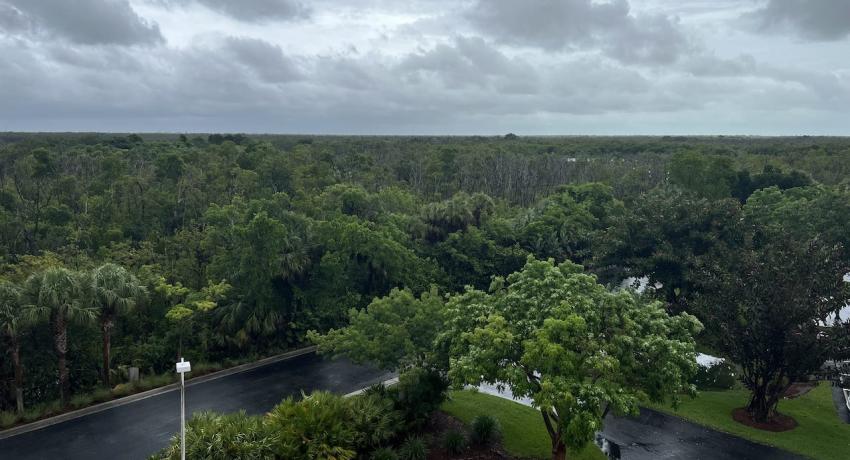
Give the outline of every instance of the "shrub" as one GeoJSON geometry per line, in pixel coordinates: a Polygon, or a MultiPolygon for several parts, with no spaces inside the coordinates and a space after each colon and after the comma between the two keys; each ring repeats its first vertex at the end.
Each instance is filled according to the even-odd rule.
{"type": "Polygon", "coordinates": [[[70,401],[70,405],[74,408],[79,408],[86,407],[90,405],[94,402],[94,396],[91,394],[79,394],[72,397],[70,401]]]}
{"type": "Polygon", "coordinates": [[[142,390],[147,390],[164,386],[173,382],[175,378],[174,377],[175,374],[161,374],[159,375],[152,375],[147,377],[141,378],[137,385],[138,388],[142,390]]]}
{"type": "Polygon", "coordinates": [[[2,411],[0,414],[0,428],[7,428],[13,425],[17,422],[18,418],[17,414],[13,412],[2,411]]]}
{"type": "Polygon", "coordinates": [[[411,437],[403,443],[399,450],[399,456],[400,460],[426,460],[428,451],[425,443],[421,438],[415,437],[411,437]]]}
{"type": "MultiPolygon", "coordinates": [[[[186,438],[186,458],[202,458],[208,460],[251,459],[273,458],[272,446],[275,438],[266,428],[261,417],[245,415],[244,411],[238,413],[222,415],[210,412],[204,412],[196,415],[187,423],[186,438]]],[[[180,458],[180,443],[179,434],[172,438],[170,445],[153,458],[175,460],[180,458]]]]}
{"type": "Polygon", "coordinates": [[[22,420],[26,422],[31,422],[36,420],[42,417],[44,410],[44,406],[38,405],[25,410],[22,415],[22,420]]]}
{"type": "Polygon", "coordinates": [[[112,399],[112,394],[111,390],[105,388],[101,388],[94,391],[91,395],[94,402],[102,402],[107,401],[112,399]]]}
{"type": "Polygon", "coordinates": [[[489,415],[478,415],[473,420],[471,426],[471,438],[474,443],[480,445],[487,445],[497,440],[501,434],[501,428],[497,419],[489,415]]]}
{"type": "Polygon", "coordinates": [[[398,456],[395,451],[389,448],[381,448],[374,451],[370,457],[371,460],[398,460],[398,456]]]}
{"type": "Polygon", "coordinates": [[[401,414],[394,409],[394,403],[392,399],[375,394],[364,394],[350,399],[352,424],[357,436],[356,445],[358,451],[368,451],[395,437],[401,421],[401,414]]]}
{"type": "Polygon", "coordinates": [[[419,368],[413,368],[400,375],[398,384],[390,389],[396,401],[396,408],[402,412],[405,419],[412,428],[420,427],[429,417],[432,412],[439,408],[442,403],[446,400],[448,383],[442,376],[435,372],[419,368]]]}
{"type": "Polygon", "coordinates": [[[462,433],[455,430],[446,432],[442,441],[442,446],[448,453],[456,455],[462,453],[466,447],[467,442],[465,437],[462,433]]]}
{"type": "Polygon", "coordinates": [[[343,397],[326,392],[316,392],[297,402],[290,397],[286,399],[269,412],[266,418],[267,429],[276,434],[274,442],[274,452],[279,458],[292,459],[318,459],[333,458],[337,460],[350,460],[354,458],[358,436],[351,421],[351,404],[343,397]]]}
{"type": "Polygon", "coordinates": [[[135,390],[134,385],[130,383],[122,383],[117,385],[113,388],[111,392],[113,396],[117,398],[125,396],[132,394],[135,390]]]}

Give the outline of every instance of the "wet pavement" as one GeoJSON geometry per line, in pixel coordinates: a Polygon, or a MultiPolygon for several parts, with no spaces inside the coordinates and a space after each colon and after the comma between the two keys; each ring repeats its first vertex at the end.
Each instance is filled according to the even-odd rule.
{"type": "MultiPolygon", "coordinates": [[[[605,418],[603,432],[597,433],[595,444],[611,459],[636,460],[673,459],[750,460],[801,460],[805,458],[780,449],[756,443],[692,423],[680,418],[648,409],[641,409],[639,417],[617,417],[610,415],[605,418]]],[[[508,389],[500,389],[493,385],[483,384],[478,389],[483,392],[508,399],[513,399],[508,389]]],[[[530,406],[532,402],[527,398],[514,401],[530,406]]]]}
{"type": "Polygon", "coordinates": [[[734,460],[746,459],[753,460],[801,460],[805,458],[780,449],[756,443],[692,423],[679,418],[644,408],[638,417],[620,417],[608,416],[605,420],[603,435],[608,442],[616,444],[616,449],[623,460],[689,459],[734,460]]]}
{"type": "Polygon", "coordinates": [[[833,399],[838,415],[838,417],[846,423],[850,423],[850,411],[848,411],[846,400],[841,387],[837,386],[832,386],[833,399]]]}
{"type": "MultiPolygon", "coordinates": [[[[144,459],[167,445],[168,441],[179,429],[179,391],[175,390],[9,438],[0,440],[0,459],[28,460],[33,459],[144,459]]],[[[252,414],[265,413],[287,396],[319,389],[345,394],[387,379],[391,374],[371,368],[355,365],[345,360],[327,361],[311,353],[243,372],[188,386],[186,390],[187,414],[205,410],[228,412],[243,410],[252,414]]]]}

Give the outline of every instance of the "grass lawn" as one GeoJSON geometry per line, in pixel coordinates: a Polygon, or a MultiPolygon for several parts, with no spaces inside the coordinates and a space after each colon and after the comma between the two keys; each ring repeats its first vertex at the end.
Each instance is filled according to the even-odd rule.
{"type": "Polygon", "coordinates": [[[730,415],[734,408],[745,407],[749,394],[746,390],[708,391],[701,392],[696,399],[685,399],[677,410],[661,405],[647,405],[649,407],[682,417],[691,421],[758,442],[771,445],[817,459],[850,459],[850,424],[843,423],[838,417],[833,403],[830,384],[822,382],[819,386],[799,398],[780,401],[778,409],[781,413],[794,417],[799,424],[794,430],[778,433],[759,430],[735,422],[730,415]]]}
{"type": "MultiPolygon", "coordinates": [[[[503,436],[503,445],[508,453],[517,457],[546,459],[551,458],[550,439],[539,411],[509,400],[473,391],[456,391],[451,393],[450,398],[441,409],[468,424],[478,415],[487,414],[496,417],[501,424],[503,436]]],[[[568,458],[583,460],[605,460],[605,457],[595,445],[590,444],[578,453],[570,452],[568,458]]]]}

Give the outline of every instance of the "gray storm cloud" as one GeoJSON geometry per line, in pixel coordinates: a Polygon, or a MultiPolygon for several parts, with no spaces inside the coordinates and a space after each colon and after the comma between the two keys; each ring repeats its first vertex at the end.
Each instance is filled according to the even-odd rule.
{"type": "Polygon", "coordinates": [[[844,0],[821,0],[811,1],[789,0],[769,0],[764,6],[752,12],[746,14],[745,18],[752,20],[757,30],[765,32],[792,32],[805,39],[824,41],[841,40],[850,35],[850,1],[844,0]]]}
{"type": "Polygon", "coordinates": [[[8,21],[12,32],[27,32],[33,34],[41,34],[70,41],[75,43],[91,45],[112,44],[120,45],[155,44],[163,41],[158,25],[150,22],[136,14],[127,0],[0,0],[0,19],[0,24],[8,21]]]}
{"type": "Polygon", "coordinates": [[[0,130],[315,132],[316,133],[850,133],[841,121],[850,117],[850,70],[841,58],[850,54],[844,22],[823,20],[824,11],[837,11],[850,2],[832,3],[838,10],[800,10],[796,2],[692,2],[671,0],[416,1],[410,7],[383,0],[0,0],[0,130]],[[796,28],[817,23],[818,31],[804,34],[796,28]]]}

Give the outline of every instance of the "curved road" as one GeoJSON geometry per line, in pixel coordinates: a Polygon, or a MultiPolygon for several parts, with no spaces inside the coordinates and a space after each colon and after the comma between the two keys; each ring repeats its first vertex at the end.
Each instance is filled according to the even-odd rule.
{"type": "MultiPolygon", "coordinates": [[[[144,459],[167,445],[169,440],[179,429],[179,390],[168,392],[19,435],[0,440],[0,458],[21,460],[30,459],[87,459],[144,459]]],[[[243,410],[249,413],[264,413],[287,396],[319,389],[345,394],[390,378],[391,374],[371,368],[356,365],[344,360],[328,361],[310,353],[213,380],[188,385],[186,390],[187,414],[205,410],[228,412],[243,410]]]]}
{"type": "Polygon", "coordinates": [[[752,460],[804,460],[801,456],[776,448],[756,443],[692,423],[685,420],[649,409],[641,408],[639,417],[616,417],[610,416],[605,419],[603,436],[609,441],[616,443],[619,447],[622,460],[694,459],[729,460],[747,459],[752,460]]]}
{"type": "MultiPolygon", "coordinates": [[[[0,459],[143,459],[165,446],[179,427],[179,391],[173,390],[164,393],[0,440],[0,459]]],[[[208,381],[201,381],[187,386],[187,409],[189,413],[205,410],[228,412],[242,410],[255,414],[268,411],[284,397],[320,389],[346,394],[392,377],[390,373],[355,365],[345,360],[327,361],[310,353],[208,381]]],[[[703,427],[678,418],[643,408],[638,418],[607,417],[605,421],[604,437],[618,446],[622,459],[774,459],[781,460],[800,459],[796,455],[703,427]]]]}

